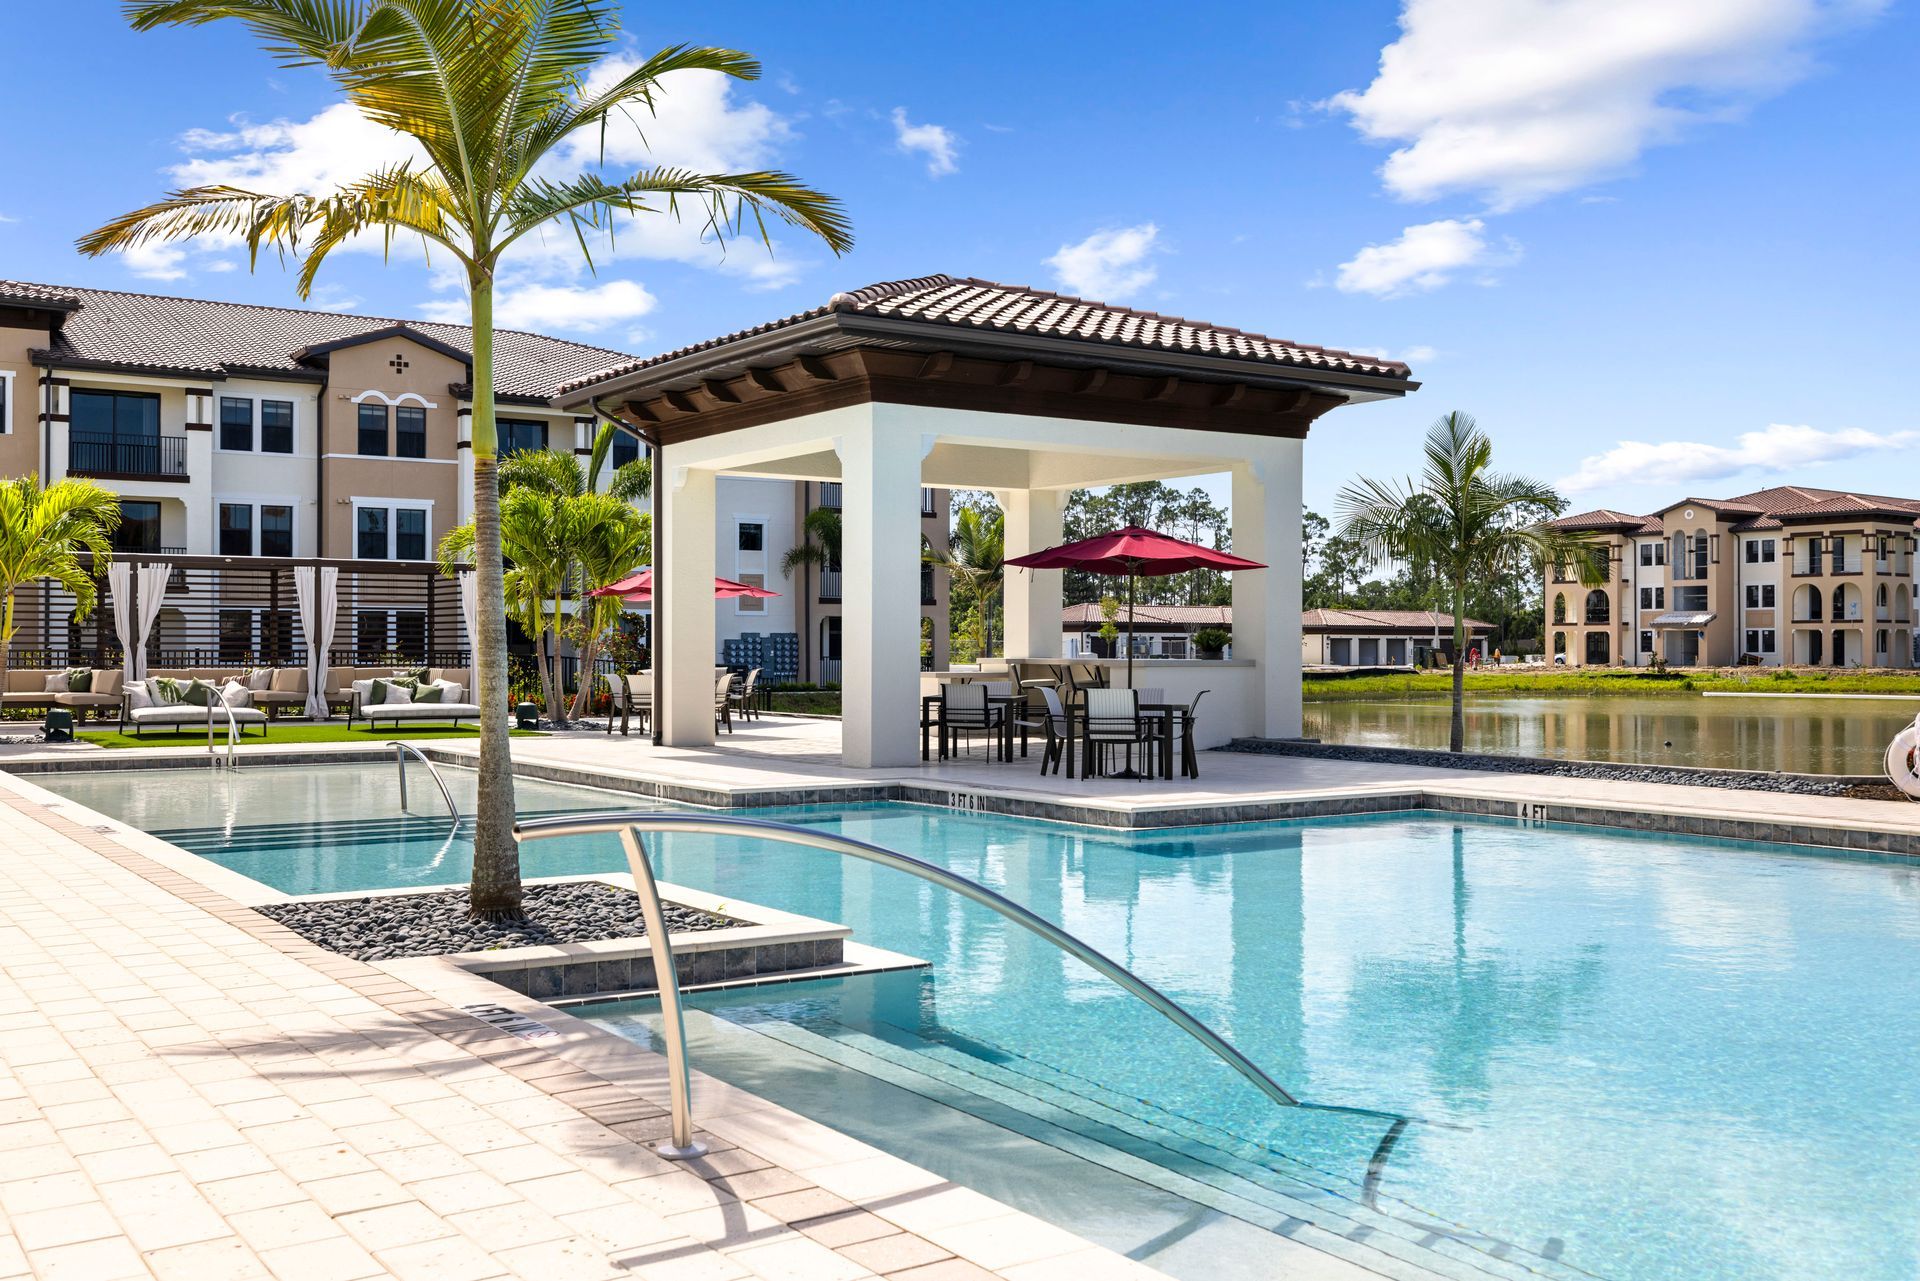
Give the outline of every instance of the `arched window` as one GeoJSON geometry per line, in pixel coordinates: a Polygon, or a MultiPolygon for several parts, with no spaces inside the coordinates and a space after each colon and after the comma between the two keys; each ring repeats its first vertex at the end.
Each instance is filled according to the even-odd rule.
{"type": "Polygon", "coordinates": [[[1693,536],[1691,549],[1693,565],[1691,576],[1697,579],[1705,579],[1708,575],[1708,564],[1709,542],[1706,530],[1696,530],[1693,536]]]}
{"type": "Polygon", "coordinates": [[[1610,598],[1605,590],[1595,589],[1587,594],[1585,609],[1585,622],[1590,625],[1606,625],[1610,620],[1610,598]]]}
{"type": "Polygon", "coordinates": [[[1553,623],[1558,624],[1565,624],[1567,620],[1567,596],[1563,593],[1555,593],[1553,608],[1553,623]]]}
{"type": "Polygon", "coordinates": [[[1553,636],[1553,652],[1555,656],[1563,656],[1567,650],[1567,638],[1565,632],[1555,632],[1553,636]]]}
{"type": "Polygon", "coordinates": [[[1876,599],[1876,603],[1877,607],[1884,608],[1888,606],[1889,602],[1889,593],[1887,584],[1883,583],[1877,586],[1876,599]]]}
{"type": "Polygon", "coordinates": [[[1831,597],[1831,618],[1836,621],[1844,619],[1846,613],[1845,604],[1845,584],[1833,587],[1831,597]]]}
{"type": "Polygon", "coordinates": [[[1822,620],[1823,596],[1819,588],[1808,584],[1797,591],[1796,620],[1817,622],[1822,620]]]}

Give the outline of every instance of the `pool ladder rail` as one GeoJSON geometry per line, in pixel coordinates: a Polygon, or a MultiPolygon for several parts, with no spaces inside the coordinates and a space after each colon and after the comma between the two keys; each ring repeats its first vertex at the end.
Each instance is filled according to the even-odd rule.
{"type": "Polygon", "coordinates": [[[403,812],[408,809],[407,758],[409,754],[419,760],[428,770],[439,790],[454,826],[458,827],[460,816],[447,784],[435,765],[421,750],[412,744],[395,740],[386,744],[395,750],[395,760],[398,773],[400,806],[403,812]]]}
{"type": "Polygon", "coordinates": [[[208,706],[208,731],[207,748],[212,766],[216,769],[238,770],[237,743],[240,733],[237,720],[231,708],[223,701],[217,699],[208,706]],[[217,723],[212,713],[216,707],[225,715],[227,722],[227,751],[224,762],[217,751],[215,737],[217,723]]]}
{"type": "MultiPolygon", "coordinates": [[[[622,838],[641,905],[659,990],[671,1094],[671,1137],[655,1149],[668,1159],[692,1159],[707,1151],[693,1136],[689,1074],[681,996],[662,906],[644,841],[644,833],[731,835],[804,846],[889,867],[950,890],[1057,946],[1151,1007],[1279,1105],[1307,1107],[1220,1036],[1165,994],[1078,938],[984,885],[927,861],[831,833],[766,820],[639,811],[610,811],[521,820],[514,829],[518,841],[617,832],[622,838]]],[[[1340,1111],[1367,1112],[1363,1109],[1335,1108],[1340,1111]]]]}

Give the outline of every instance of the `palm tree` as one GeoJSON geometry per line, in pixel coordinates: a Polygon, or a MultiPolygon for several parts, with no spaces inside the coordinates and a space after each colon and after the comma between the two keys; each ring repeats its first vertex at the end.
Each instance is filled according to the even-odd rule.
{"type": "Polygon", "coordinates": [[[841,513],[837,508],[813,508],[803,519],[799,539],[783,556],[781,566],[784,575],[790,579],[796,569],[802,566],[826,568],[840,563],[842,531],[841,513]]]}
{"type": "Polygon", "coordinates": [[[84,619],[94,608],[97,596],[95,575],[104,572],[112,553],[111,539],[122,518],[117,496],[86,479],[68,479],[42,489],[36,476],[29,475],[0,482],[0,619],[0,689],[4,689],[16,629],[15,600],[19,587],[50,578],[75,599],[74,619],[84,619]],[[81,552],[91,553],[91,565],[82,565],[81,552]]]}
{"type": "MultiPolygon", "coordinates": [[[[582,670],[590,675],[601,642],[619,621],[623,603],[613,598],[590,598],[586,594],[621,577],[650,558],[651,518],[631,505],[650,485],[650,463],[639,459],[619,467],[605,491],[596,489],[614,426],[605,425],[585,466],[571,453],[550,449],[518,452],[499,463],[503,548],[513,568],[505,574],[506,601],[523,629],[540,646],[536,662],[550,719],[560,724],[583,711],[592,681],[583,678],[569,712],[562,678],[560,641],[569,636],[581,646],[582,670]],[[565,601],[575,600],[573,619],[568,621],[565,601]]],[[[438,548],[443,571],[450,575],[471,562],[477,530],[471,522],[448,532],[438,548]]]]}
{"type": "Polygon", "coordinates": [[[1564,509],[1564,501],[1545,483],[1492,471],[1492,442],[1469,415],[1456,410],[1433,423],[1424,446],[1425,465],[1421,478],[1388,483],[1361,477],[1343,487],[1338,497],[1342,536],[1360,544],[1374,565],[1397,563],[1424,566],[1438,579],[1450,603],[1454,630],[1450,751],[1461,752],[1464,738],[1464,676],[1467,642],[1466,599],[1470,589],[1523,565],[1540,562],[1577,564],[1583,581],[1600,581],[1591,543],[1584,537],[1563,532],[1537,517],[1564,509]]]}
{"type": "Polygon", "coordinates": [[[497,713],[508,701],[500,497],[496,483],[493,293],[504,254],[525,236],[559,219],[573,229],[590,264],[586,234],[612,233],[616,215],[681,211],[682,201],[702,210],[706,231],[721,242],[751,226],[768,246],[767,215],[818,235],[838,254],[851,247],[851,228],[838,202],[783,173],[704,174],[655,166],[624,176],[548,176],[572,141],[593,138],[632,110],[652,110],[664,76],[677,71],[709,70],[743,80],[758,76],[758,63],[738,51],[681,45],[664,49],[602,91],[586,92],[590,70],[619,37],[617,12],[601,0],[127,0],[122,7],[137,31],[237,19],[286,67],[323,67],[363,115],[417,141],[426,161],[392,164],[328,192],[260,193],[223,185],[189,188],[115,219],[77,242],[88,255],[204,235],[240,237],[256,261],[262,247],[301,257],[296,287],[304,299],[329,252],[362,233],[424,242],[447,253],[465,274],[471,317],[472,444],[479,635],[475,638],[477,701],[484,707],[470,909],[477,918],[514,919],[522,915],[507,724],[497,713]]]}
{"type": "Polygon", "coordinates": [[[974,507],[965,507],[957,513],[947,550],[923,548],[923,561],[946,569],[950,577],[967,583],[974,600],[979,622],[979,658],[989,657],[990,629],[993,598],[1004,582],[1004,514],[996,510],[989,515],[974,507]]]}

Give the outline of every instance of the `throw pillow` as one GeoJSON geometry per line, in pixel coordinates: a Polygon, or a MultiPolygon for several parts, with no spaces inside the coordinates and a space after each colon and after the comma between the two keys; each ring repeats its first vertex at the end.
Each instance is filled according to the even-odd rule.
{"type": "Polygon", "coordinates": [[[440,683],[422,685],[414,692],[412,701],[416,703],[439,703],[443,701],[444,688],[440,683]]]}
{"type": "Polygon", "coordinates": [[[275,673],[273,668],[256,668],[247,672],[245,678],[245,685],[249,690],[258,691],[265,691],[271,687],[275,673]]]}
{"type": "Polygon", "coordinates": [[[147,682],[131,681],[124,684],[122,691],[126,698],[126,704],[129,710],[149,708],[155,705],[147,682]]]}
{"type": "Polygon", "coordinates": [[[386,682],[386,691],[383,703],[388,705],[399,704],[409,704],[414,701],[413,690],[408,683],[398,681],[386,682]]]}
{"type": "Polygon", "coordinates": [[[398,678],[412,682],[416,685],[427,682],[429,677],[429,669],[425,667],[414,669],[396,669],[394,675],[398,678]]]}
{"type": "Polygon", "coordinates": [[[68,670],[66,674],[68,679],[67,688],[69,692],[90,692],[92,681],[92,673],[90,669],[84,668],[74,668],[68,670]]]}
{"type": "Polygon", "coordinates": [[[440,690],[440,702],[458,704],[463,702],[464,687],[460,683],[442,680],[436,683],[436,687],[440,690]]]}
{"type": "Polygon", "coordinates": [[[208,683],[195,679],[189,681],[183,689],[182,701],[193,706],[211,707],[219,695],[215,687],[208,683]]]}
{"type": "Polygon", "coordinates": [[[230,708],[243,708],[251,705],[251,692],[248,686],[236,680],[229,680],[219,691],[220,701],[230,708]]]}
{"type": "Polygon", "coordinates": [[[54,693],[69,692],[70,688],[68,672],[63,671],[57,671],[49,674],[46,679],[45,692],[54,693]]]}
{"type": "Polygon", "coordinates": [[[156,677],[149,682],[149,690],[155,705],[160,706],[175,705],[184,701],[188,686],[192,684],[191,680],[184,684],[176,678],[156,677]]]}
{"type": "Polygon", "coordinates": [[[90,689],[93,694],[102,695],[119,695],[124,673],[117,668],[93,671],[90,689]]]}
{"type": "Polygon", "coordinates": [[[387,695],[391,682],[385,679],[375,679],[370,682],[369,692],[362,699],[363,705],[377,705],[384,704],[387,700],[387,695]]]}

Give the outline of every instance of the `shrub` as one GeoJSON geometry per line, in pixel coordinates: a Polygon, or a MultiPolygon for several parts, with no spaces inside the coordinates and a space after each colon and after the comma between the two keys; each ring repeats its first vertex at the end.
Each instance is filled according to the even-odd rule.
{"type": "Polygon", "coordinates": [[[1203,628],[1196,632],[1194,639],[1196,648],[1205,652],[1215,652],[1223,650],[1231,641],[1231,635],[1228,631],[1218,628],[1203,628]]]}

